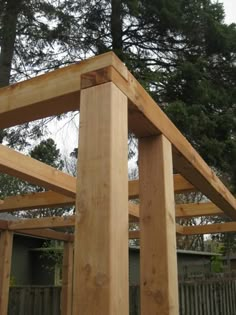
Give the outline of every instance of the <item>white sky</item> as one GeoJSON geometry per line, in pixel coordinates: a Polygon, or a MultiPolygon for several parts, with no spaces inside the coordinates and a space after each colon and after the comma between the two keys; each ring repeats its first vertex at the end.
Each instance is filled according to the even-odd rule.
{"type": "Polygon", "coordinates": [[[218,2],[220,2],[224,4],[225,12],[226,16],[225,18],[225,22],[228,24],[232,23],[236,23],[236,0],[222,0],[218,2]]]}

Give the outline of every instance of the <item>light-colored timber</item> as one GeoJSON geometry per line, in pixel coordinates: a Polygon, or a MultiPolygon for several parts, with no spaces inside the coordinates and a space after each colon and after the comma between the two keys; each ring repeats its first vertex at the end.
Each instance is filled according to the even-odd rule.
{"type": "MultiPolygon", "coordinates": [[[[7,197],[0,202],[0,212],[5,212],[26,210],[35,209],[55,207],[60,207],[71,206],[75,204],[75,198],[66,196],[56,192],[52,191],[44,191],[46,192],[32,193],[21,195],[11,196],[7,197]]],[[[189,183],[180,175],[176,174],[174,178],[175,193],[184,193],[192,192],[195,188],[189,183]]],[[[139,197],[139,180],[132,180],[128,182],[129,192],[129,199],[135,199],[139,197]]],[[[22,178],[20,174],[18,174],[20,178],[22,178]]],[[[55,180],[54,185],[57,184],[55,180]]],[[[74,181],[75,179],[71,180],[74,181]]]]}
{"type": "Polygon", "coordinates": [[[61,302],[61,315],[71,315],[72,311],[72,298],[73,278],[73,256],[74,244],[70,242],[64,242],[63,260],[62,269],[62,281],[61,302]]]}
{"type": "Polygon", "coordinates": [[[176,207],[176,217],[179,218],[189,218],[193,217],[212,216],[225,216],[224,212],[221,210],[214,204],[210,202],[206,202],[204,203],[197,203],[181,204],[177,204],[176,207]]]}
{"type": "MultiPolygon", "coordinates": [[[[174,189],[175,193],[184,193],[197,191],[195,187],[190,183],[182,176],[179,174],[174,174],[174,189]]],[[[139,198],[139,186],[140,184],[138,180],[130,180],[129,183],[129,199],[134,199],[139,198]]]]}
{"type": "Polygon", "coordinates": [[[81,76],[82,74],[98,70],[110,66],[114,67],[119,72],[121,76],[127,79],[128,75],[128,71],[127,69],[114,54],[110,52],[81,62],[76,64],[41,75],[32,79],[5,87],[0,90],[0,124],[1,128],[6,128],[41,118],[57,115],[71,111],[78,111],[80,104],[80,90],[81,76]]]}
{"type": "MultiPolygon", "coordinates": [[[[12,231],[16,231],[24,233],[28,230],[31,230],[31,234],[34,229],[38,230],[42,229],[42,234],[47,229],[73,227],[75,226],[75,221],[76,219],[74,214],[69,216],[59,217],[59,216],[30,219],[26,219],[14,221],[3,221],[2,225],[3,229],[8,229],[12,231]]],[[[129,203],[128,207],[129,209],[129,216],[130,222],[134,222],[139,223],[139,212],[139,208],[136,204],[129,203]]],[[[182,226],[176,223],[176,233],[181,235],[182,226]]],[[[77,224],[79,224],[79,219],[77,219],[77,224]]],[[[1,220],[0,222],[0,229],[1,227],[1,220]]]]}
{"type": "Polygon", "coordinates": [[[46,191],[44,192],[30,193],[22,195],[10,196],[3,199],[0,205],[0,212],[8,212],[25,210],[36,209],[56,207],[62,207],[71,206],[75,204],[75,198],[69,197],[53,191],[46,191]]]}
{"type": "Polygon", "coordinates": [[[58,217],[60,216],[56,216],[52,217],[39,218],[31,219],[26,219],[14,221],[9,222],[8,227],[9,230],[23,230],[21,229],[28,230],[39,229],[39,228],[43,229],[48,228],[52,228],[69,227],[74,226],[75,222],[75,217],[73,216],[66,216],[58,217]]]}
{"type": "Polygon", "coordinates": [[[11,262],[12,253],[13,239],[13,233],[9,231],[5,230],[7,231],[2,231],[0,234],[0,314],[3,315],[7,315],[8,313],[8,309],[9,289],[10,282],[11,262]]]}
{"type": "Polygon", "coordinates": [[[139,164],[140,186],[140,271],[141,315],[156,314],[179,315],[178,296],[178,289],[177,268],[176,245],[175,205],[174,196],[174,188],[172,171],[173,169],[171,144],[163,135],[148,137],[139,139],[139,164]]]}
{"type": "MultiPolygon", "coordinates": [[[[194,217],[211,216],[225,216],[224,212],[217,207],[217,206],[210,202],[205,202],[207,203],[198,203],[180,204],[176,204],[175,208],[176,212],[176,218],[190,218],[194,217]]],[[[139,221],[139,204],[129,203],[129,208],[130,220],[131,222],[135,222],[139,221]]]]}
{"type": "Polygon", "coordinates": [[[69,242],[73,242],[74,240],[74,236],[73,234],[61,232],[50,229],[40,229],[40,227],[37,228],[39,229],[27,230],[14,230],[14,233],[17,234],[35,237],[47,239],[63,241],[69,242]]]}
{"type": "Polygon", "coordinates": [[[183,235],[188,235],[207,234],[213,234],[231,232],[235,232],[236,230],[236,222],[227,222],[225,223],[220,223],[203,225],[191,226],[183,226],[183,235]]]}
{"type": "Polygon", "coordinates": [[[98,86],[83,90],[81,94],[79,142],[78,167],[78,180],[79,186],[76,204],[77,208],[75,232],[73,300],[73,315],[86,315],[99,313],[105,315],[129,315],[128,288],[128,190],[127,143],[128,139],[127,120],[127,97],[112,83],[106,83],[98,86]]]}
{"type": "Polygon", "coordinates": [[[76,179],[72,176],[71,176],[41,162],[30,157],[24,155],[18,152],[3,145],[0,145],[0,172],[2,172],[12,176],[18,177],[33,184],[38,185],[65,195],[69,197],[75,197],[75,193],[76,179]]]}
{"type": "MultiPolygon", "coordinates": [[[[130,230],[129,233],[129,239],[140,239],[140,230],[138,229],[136,230],[130,230]]],[[[176,235],[185,235],[183,234],[184,228],[182,225],[178,224],[176,224],[176,235]]]]}

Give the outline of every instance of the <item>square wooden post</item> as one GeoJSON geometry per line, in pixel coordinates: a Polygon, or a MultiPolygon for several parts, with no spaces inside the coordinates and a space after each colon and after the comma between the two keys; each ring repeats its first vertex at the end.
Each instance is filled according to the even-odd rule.
{"type": "Polygon", "coordinates": [[[11,262],[12,253],[13,237],[13,233],[9,231],[5,230],[7,231],[2,231],[0,235],[0,314],[3,315],[7,315],[8,311],[9,289],[10,282],[11,262]]]}
{"type": "Polygon", "coordinates": [[[177,259],[176,250],[175,204],[174,199],[172,156],[171,143],[162,135],[145,138],[140,139],[139,144],[140,196],[141,201],[140,210],[140,231],[141,261],[141,281],[140,285],[141,295],[141,315],[175,315],[179,314],[178,299],[177,259]]]}
{"type": "Polygon", "coordinates": [[[73,277],[73,248],[74,246],[72,242],[64,242],[63,260],[62,273],[62,282],[61,303],[61,315],[71,315],[72,313],[72,297],[73,277]]]}
{"type": "Polygon", "coordinates": [[[110,82],[82,90],[81,95],[78,164],[78,182],[76,204],[77,208],[76,213],[74,259],[73,304],[73,315],[128,315],[129,311],[128,304],[128,199],[127,126],[127,98],[114,84],[110,82]]]}

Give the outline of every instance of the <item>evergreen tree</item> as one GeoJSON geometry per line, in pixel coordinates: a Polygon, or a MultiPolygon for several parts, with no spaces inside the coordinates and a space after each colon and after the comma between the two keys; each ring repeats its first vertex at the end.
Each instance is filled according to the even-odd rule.
{"type": "Polygon", "coordinates": [[[86,35],[86,46],[91,48],[93,53],[97,54],[113,49],[122,59],[133,73],[192,144],[203,157],[231,187],[232,191],[236,188],[236,167],[234,162],[236,158],[236,24],[228,25],[224,24],[224,12],[222,4],[208,0],[167,0],[163,1],[157,0],[132,1],[126,0],[103,0],[85,4],[84,11],[87,12],[83,25],[86,35]]]}

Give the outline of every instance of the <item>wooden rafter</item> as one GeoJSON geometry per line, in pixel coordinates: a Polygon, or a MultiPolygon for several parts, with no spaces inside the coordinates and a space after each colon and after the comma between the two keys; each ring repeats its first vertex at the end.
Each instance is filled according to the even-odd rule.
{"type": "Polygon", "coordinates": [[[225,215],[223,211],[219,209],[216,205],[210,202],[205,202],[207,203],[197,203],[181,204],[177,204],[176,207],[176,217],[179,218],[187,218],[205,216],[223,216],[225,215]]]}
{"type": "MultiPolygon", "coordinates": [[[[37,230],[37,232],[41,231],[40,228],[43,231],[49,231],[48,228],[57,228],[74,227],[75,225],[75,217],[76,216],[72,215],[70,216],[60,217],[58,216],[33,219],[29,219],[13,221],[3,221],[8,223],[6,224],[8,225],[4,225],[4,229],[8,229],[13,231],[17,231],[20,233],[25,233],[29,232],[29,234],[32,233],[37,230]]],[[[136,206],[135,208],[133,208],[133,204],[129,204],[131,205],[130,210],[131,215],[138,218],[139,214],[135,213],[136,206]]],[[[178,234],[182,234],[182,226],[178,224],[176,224],[176,230],[178,234]]],[[[51,230],[51,231],[56,232],[56,231],[51,230]]],[[[58,232],[59,233],[63,234],[64,233],[58,232]]]]}
{"type": "MultiPolygon", "coordinates": [[[[140,230],[138,229],[136,230],[130,230],[129,233],[129,239],[140,239],[140,230]]],[[[176,235],[181,235],[185,234],[183,232],[183,226],[179,224],[176,224],[176,235]]]]}
{"type": "Polygon", "coordinates": [[[0,212],[4,212],[17,211],[35,209],[47,208],[56,207],[62,207],[74,205],[75,201],[75,199],[52,191],[44,191],[46,192],[32,193],[22,195],[10,196],[3,199],[1,204],[0,205],[0,212]]]}
{"type": "Polygon", "coordinates": [[[45,229],[47,228],[41,229],[37,228],[39,229],[27,230],[15,230],[14,233],[17,234],[24,235],[41,238],[55,240],[70,242],[73,242],[74,236],[73,238],[73,234],[61,232],[50,229],[45,229]]]}
{"type": "MultiPolygon", "coordinates": [[[[174,177],[174,189],[175,193],[183,193],[196,191],[195,187],[190,183],[182,176],[179,174],[175,174],[174,177]]],[[[132,180],[130,181],[129,182],[129,199],[134,199],[139,198],[139,181],[137,180],[132,180]]]]}
{"type": "MultiPolygon", "coordinates": [[[[21,230],[14,229],[14,233],[19,234],[27,235],[37,237],[48,239],[51,239],[65,241],[73,241],[73,235],[67,233],[55,231],[55,230],[45,228],[45,221],[44,223],[43,222],[44,226],[43,225],[41,230],[40,228],[40,224],[37,228],[33,229],[21,230]]],[[[14,221],[0,220],[0,230],[10,230],[9,226],[20,221],[14,221]]],[[[34,224],[35,219],[28,219],[33,221],[34,224]]],[[[41,219],[37,219],[35,220],[40,220],[41,219]]]]}
{"type": "MultiPolygon", "coordinates": [[[[52,228],[65,227],[74,227],[75,223],[75,216],[70,216],[66,217],[50,217],[35,219],[29,219],[14,221],[10,221],[0,220],[0,230],[8,230],[14,231],[14,233],[44,238],[49,239],[53,239],[67,241],[73,241],[73,235],[65,233],[52,230],[52,228]]],[[[231,232],[236,232],[236,222],[231,222],[212,224],[192,226],[183,226],[179,224],[176,224],[176,233],[180,235],[209,234],[231,232]]],[[[129,231],[129,238],[134,239],[139,238],[139,230],[129,231]]],[[[137,207],[130,206],[130,212],[134,217],[138,218],[139,214],[135,213],[137,207]]]]}
{"type": "MultiPolygon", "coordinates": [[[[177,204],[175,208],[176,212],[176,218],[188,218],[204,216],[225,216],[224,212],[217,207],[217,206],[210,202],[205,202],[207,203],[197,203],[181,204],[177,204]]],[[[137,204],[129,203],[129,208],[130,220],[133,222],[138,221],[139,215],[139,205],[137,204]]]]}
{"type": "MultiPolygon", "coordinates": [[[[0,202],[0,212],[13,211],[35,209],[50,207],[61,207],[67,206],[74,205],[75,201],[75,198],[66,196],[52,191],[45,191],[47,192],[32,193],[23,195],[11,196],[6,198],[0,202]]],[[[190,192],[194,190],[194,187],[189,183],[180,175],[176,174],[178,175],[174,175],[174,184],[176,193],[190,192]]],[[[129,190],[129,199],[134,199],[139,197],[139,180],[133,180],[128,182],[129,190]]],[[[39,165],[41,169],[45,167],[45,172],[49,171],[48,170],[48,166],[39,162],[40,164],[39,165]]],[[[54,183],[54,187],[57,183],[57,171],[56,173],[54,182],[51,178],[54,183]]],[[[69,179],[73,185],[74,178],[69,176],[69,179]]],[[[39,161],[33,160],[34,167],[39,161]]],[[[27,165],[28,171],[30,173],[30,164],[27,165]]],[[[43,171],[40,177],[43,177],[45,173],[43,171]]],[[[18,176],[22,178],[20,174],[18,172],[18,176]]],[[[48,179],[45,177],[44,182],[48,179]]],[[[23,156],[23,160],[25,160],[25,156],[23,156]]],[[[22,176],[25,177],[25,175],[22,176]]],[[[54,176],[51,177],[54,178],[54,176]]]]}
{"type": "Polygon", "coordinates": [[[27,181],[33,184],[38,185],[65,195],[69,197],[75,197],[75,191],[76,181],[74,177],[60,171],[56,169],[30,157],[24,155],[14,150],[0,144],[0,172],[2,172],[12,176],[18,177],[23,180],[27,181]]]}
{"type": "Polygon", "coordinates": [[[224,223],[210,224],[205,225],[187,226],[183,226],[183,235],[188,235],[207,234],[215,234],[219,233],[236,232],[236,222],[228,222],[224,223]]]}
{"type": "MultiPolygon", "coordinates": [[[[60,217],[54,216],[56,217],[51,217],[32,219],[28,219],[13,221],[9,224],[9,230],[24,229],[37,229],[63,227],[74,227],[74,216],[70,216],[60,217]]],[[[220,210],[213,204],[209,202],[210,203],[188,204],[184,204],[176,205],[176,218],[187,218],[199,216],[210,216],[212,215],[217,216],[221,216],[225,214],[220,210]]],[[[129,202],[129,214],[131,222],[139,222],[139,205],[129,202]]],[[[6,221],[1,220],[0,223],[0,228],[7,227],[6,221]]],[[[177,225],[179,232],[181,227],[177,225]]]]}
{"type": "Polygon", "coordinates": [[[74,216],[64,216],[62,217],[56,216],[52,217],[38,218],[32,219],[28,219],[13,221],[9,221],[8,228],[10,230],[30,230],[37,229],[52,228],[69,227],[74,226],[75,222],[75,220],[74,216]]]}

